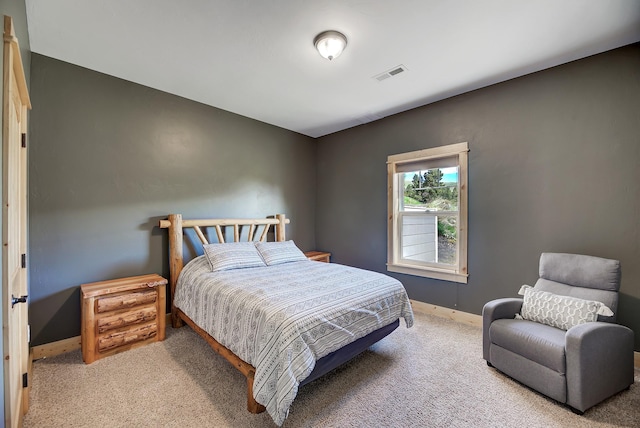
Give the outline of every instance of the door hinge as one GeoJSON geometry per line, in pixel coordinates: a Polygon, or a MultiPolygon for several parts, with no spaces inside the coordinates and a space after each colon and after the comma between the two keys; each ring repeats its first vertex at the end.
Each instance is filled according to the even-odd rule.
{"type": "Polygon", "coordinates": [[[21,254],[21,266],[22,268],[26,268],[26,253],[22,253],[24,254],[21,254]]]}
{"type": "Polygon", "coordinates": [[[23,148],[26,148],[26,133],[22,133],[21,136],[21,144],[23,148]]]}
{"type": "Polygon", "coordinates": [[[23,377],[22,375],[23,381],[23,388],[27,388],[28,386],[28,373],[23,373],[23,377]]]}

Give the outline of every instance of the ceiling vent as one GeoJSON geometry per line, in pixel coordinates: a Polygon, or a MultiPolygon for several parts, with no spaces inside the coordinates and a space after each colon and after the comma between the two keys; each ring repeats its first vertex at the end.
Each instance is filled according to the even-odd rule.
{"type": "Polygon", "coordinates": [[[407,71],[407,68],[403,65],[399,65],[389,70],[375,76],[373,78],[377,80],[378,81],[383,81],[387,79],[398,75],[402,73],[407,71]]]}

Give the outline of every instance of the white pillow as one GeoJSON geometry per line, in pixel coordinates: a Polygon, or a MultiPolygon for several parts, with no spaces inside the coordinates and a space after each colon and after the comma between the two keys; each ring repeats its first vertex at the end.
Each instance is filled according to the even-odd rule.
{"type": "Polygon", "coordinates": [[[597,321],[598,315],[612,316],[613,312],[605,304],[601,302],[554,294],[546,291],[539,291],[528,285],[523,285],[518,294],[524,295],[524,302],[520,314],[516,314],[516,318],[534,321],[565,330],[567,330],[576,325],[591,322],[597,321]]]}
{"type": "Polygon", "coordinates": [[[256,242],[255,245],[263,259],[268,266],[291,262],[308,260],[302,251],[297,247],[293,241],[289,240],[290,241],[274,242],[256,242]]]}
{"type": "Polygon", "coordinates": [[[232,243],[218,243],[203,245],[204,252],[211,266],[213,272],[226,270],[247,268],[256,267],[264,267],[265,263],[256,249],[254,242],[234,242],[232,243]]]}

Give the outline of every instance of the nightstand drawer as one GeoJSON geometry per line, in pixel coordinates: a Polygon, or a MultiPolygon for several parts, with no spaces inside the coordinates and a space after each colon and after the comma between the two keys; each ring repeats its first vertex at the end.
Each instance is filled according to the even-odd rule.
{"type": "Polygon", "coordinates": [[[157,323],[152,323],[114,333],[107,334],[98,338],[98,351],[103,352],[126,345],[142,341],[155,337],[157,334],[157,323]]]}
{"type": "Polygon", "coordinates": [[[155,302],[158,293],[153,289],[146,290],[137,292],[126,293],[119,295],[100,298],[97,301],[97,307],[96,309],[97,313],[101,313],[123,309],[155,302]]]}
{"type": "Polygon", "coordinates": [[[97,327],[97,331],[99,334],[125,326],[138,324],[156,320],[157,312],[155,305],[146,307],[126,312],[120,314],[107,316],[98,318],[96,323],[97,327]]]}

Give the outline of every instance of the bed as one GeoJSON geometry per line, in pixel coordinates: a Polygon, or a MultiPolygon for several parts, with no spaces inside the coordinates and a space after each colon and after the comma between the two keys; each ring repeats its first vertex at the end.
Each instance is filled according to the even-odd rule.
{"type": "Polygon", "coordinates": [[[283,215],[262,219],[211,219],[183,220],[181,214],[173,214],[160,222],[160,227],[169,229],[171,310],[172,324],[176,328],[186,323],[209,343],[214,350],[226,359],[247,378],[247,407],[250,412],[257,413],[267,410],[278,426],[283,423],[299,387],[314,380],[352,358],[396,329],[402,317],[409,328],[413,322],[413,314],[404,288],[397,280],[382,274],[340,265],[307,260],[292,241],[286,241],[285,226],[290,221],[283,215]],[[185,236],[197,238],[204,249],[204,254],[185,258],[185,236]],[[259,253],[260,263],[236,266],[244,256],[239,256],[239,250],[259,253]],[[216,242],[209,244],[209,235],[215,231],[216,242]],[[225,259],[227,264],[215,265],[225,259]],[[224,258],[225,254],[234,254],[229,258],[224,258]]]}

